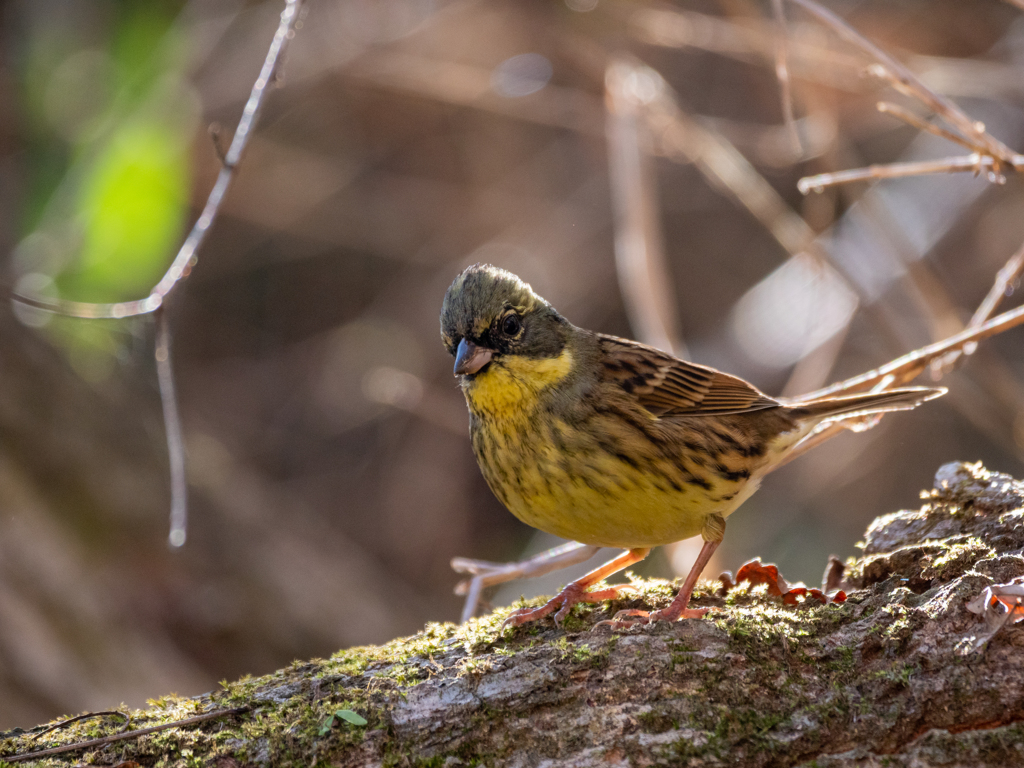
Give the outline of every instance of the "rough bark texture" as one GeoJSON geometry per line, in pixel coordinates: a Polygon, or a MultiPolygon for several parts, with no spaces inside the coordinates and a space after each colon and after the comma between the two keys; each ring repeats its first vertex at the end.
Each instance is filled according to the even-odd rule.
{"type": "MultiPolygon", "coordinates": [[[[637,598],[593,609],[579,608],[564,626],[497,631],[504,611],[464,626],[430,625],[420,634],[382,646],[344,650],[330,660],[299,663],[270,676],[224,684],[223,690],[193,700],[168,697],[133,715],[133,729],[220,709],[250,707],[239,714],[48,759],[52,764],[115,764],[129,759],[144,765],[539,766],[643,765],[772,766],[1010,766],[1024,763],[1024,631],[1007,625],[979,650],[974,647],[986,625],[964,606],[985,587],[1024,575],[1024,484],[973,464],[943,466],[922,508],[876,519],[866,534],[864,553],[847,571],[854,588],[845,604],[789,606],[743,584],[722,598],[706,586],[697,603],[715,607],[707,618],[614,633],[591,625],[622,607],[665,605],[673,590],[662,581],[639,582],[637,598]],[[330,715],[339,710],[355,711],[369,722],[363,727],[330,715]]],[[[0,756],[116,733],[121,723],[92,719],[29,741],[29,734],[0,734],[0,756]]]]}

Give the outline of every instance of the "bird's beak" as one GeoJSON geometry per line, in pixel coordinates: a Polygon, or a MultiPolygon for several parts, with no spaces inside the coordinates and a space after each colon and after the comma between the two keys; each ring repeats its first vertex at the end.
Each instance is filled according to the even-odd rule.
{"type": "Polygon", "coordinates": [[[476,344],[463,338],[459,343],[456,353],[454,371],[455,375],[475,374],[489,362],[491,361],[494,351],[476,344]]]}

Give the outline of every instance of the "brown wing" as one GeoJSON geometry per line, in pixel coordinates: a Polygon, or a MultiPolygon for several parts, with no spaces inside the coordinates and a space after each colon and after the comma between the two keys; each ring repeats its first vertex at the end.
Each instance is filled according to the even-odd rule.
{"type": "Polygon", "coordinates": [[[598,334],[602,355],[602,377],[606,381],[615,383],[638,400],[641,405],[656,416],[732,414],[759,410],[779,405],[777,401],[765,395],[742,379],[720,372],[712,368],[687,362],[656,349],[632,341],[598,334]]]}

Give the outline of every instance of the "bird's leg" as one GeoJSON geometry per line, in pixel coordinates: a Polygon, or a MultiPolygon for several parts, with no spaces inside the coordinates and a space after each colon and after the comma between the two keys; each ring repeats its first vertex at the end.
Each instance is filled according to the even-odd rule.
{"type": "Polygon", "coordinates": [[[471,574],[471,578],[461,580],[455,587],[455,594],[466,596],[461,622],[465,623],[475,614],[482,590],[487,587],[520,578],[538,577],[547,573],[585,561],[598,552],[600,547],[574,542],[570,542],[545,551],[528,559],[512,563],[500,563],[456,557],[452,559],[451,566],[457,573],[471,574]]]}
{"type": "Polygon", "coordinates": [[[502,625],[502,630],[506,625],[516,626],[545,617],[558,609],[554,618],[557,623],[564,619],[575,604],[581,602],[599,602],[616,598],[622,589],[630,589],[631,585],[610,585],[604,589],[588,592],[587,589],[607,577],[645,558],[650,553],[650,548],[636,548],[625,551],[615,558],[566,586],[555,596],[542,606],[533,609],[525,608],[512,612],[502,625]]]}
{"type": "Polygon", "coordinates": [[[639,610],[626,610],[618,612],[612,620],[600,622],[597,626],[606,625],[615,629],[626,628],[639,624],[646,624],[661,620],[674,622],[680,618],[700,618],[707,613],[709,609],[688,609],[688,604],[699,577],[722,540],[725,526],[724,518],[718,515],[712,515],[705,524],[702,535],[706,538],[702,548],[677,595],[673,601],[667,608],[651,612],[639,610]]]}

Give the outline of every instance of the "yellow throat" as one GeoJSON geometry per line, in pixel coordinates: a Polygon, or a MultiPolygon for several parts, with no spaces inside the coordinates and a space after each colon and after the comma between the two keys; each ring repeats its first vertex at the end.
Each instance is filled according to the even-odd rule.
{"type": "Polygon", "coordinates": [[[539,392],[563,380],[571,371],[573,363],[572,354],[567,347],[557,357],[536,359],[518,356],[509,356],[492,362],[487,369],[470,380],[464,378],[462,386],[469,405],[474,411],[491,419],[519,421],[528,416],[537,405],[539,392]]]}

